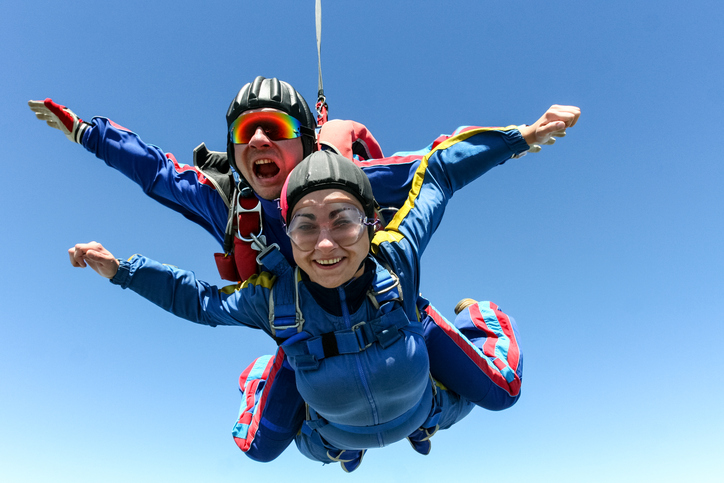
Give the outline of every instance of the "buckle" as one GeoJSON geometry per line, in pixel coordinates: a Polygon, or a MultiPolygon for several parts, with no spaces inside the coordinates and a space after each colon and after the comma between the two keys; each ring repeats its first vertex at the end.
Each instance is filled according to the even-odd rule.
{"type": "Polygon", "coordinates": [[[358,344],[359,352],[363,351],[370,347],[374,343],[374,339],[370,342],[366,342],[365,331],[361,329],[368,324],[364,321],[355,325],[351,328],[351,332],[354,334],[358,344]]]}
{"type": "Polygon", "coordinates": [[[241,205],[240,201],[241,195],[241,191],[239,191],[235,200],[236,216],[239,217],[245,213],[258,213],[259,219],[259,231],[256,235],[252,234],[248,235],[251,237],[244,237],[241,233],[239,219],[237,219],[237,237],[243,241],[248,243],[252,243],[256,237],[261,237],[263,232],[262,213],[262,209],[261,202],[257,200],[255,207],[247,209],[241,205]]]}
{"type": "Polygon", "coordinates": [[[381,305],[378,300],[377,297],[381,295],[386,294],[394,289],[398,286],[397,296],[383,299],[382,304],[394,301],[403,302],[402,290],[399,290],[400,284],[399,278],[394,272],[387,270],[393,280],[393,283],[377,292],[370,290],[367,292],[368,297],[376,310],[380,308],[381,305]]]}

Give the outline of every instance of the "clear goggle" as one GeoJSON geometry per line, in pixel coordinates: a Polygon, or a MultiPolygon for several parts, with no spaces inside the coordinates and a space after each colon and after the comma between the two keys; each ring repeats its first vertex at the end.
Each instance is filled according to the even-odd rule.
{"type": "Polygon", "coordinates": [[[342,247],[347,247],[353,245],[362,238],[368,226],[374,226],[377,221],[373,218],[367,218],[356,206],[346,203],[332,203],[318,207],[306,207],[297,211],[287,227],[287,233],[293,243],[302,251],[310,251],[315,248],[322,232],[326,232],[329,238],[342,247]]]}

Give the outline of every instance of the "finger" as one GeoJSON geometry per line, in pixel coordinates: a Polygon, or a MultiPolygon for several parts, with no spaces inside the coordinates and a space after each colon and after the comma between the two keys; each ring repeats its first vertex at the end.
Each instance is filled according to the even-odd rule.
{"type": "Polygon", "coordinates": [[[576,124],[581,112],[577,106],[561,105],[556,105],[551,108],[560,119],[566,122],[567,127],[571,127],[576,124]]]}
{"type": "Polygon", "coordinates": [[[84,260],[82,255],[82,251],[79,247],[79,245],[69,248],[68,253],[70,258],[71,266],[79,268],[85,268],[86,264],[84,260]]]}
{"type": "Polygon", "coordinates": [[[34,110],[45,109],[45,105],[44,105],[43,101],[30,100],[29,99],[28,104],[31,110],[36,111],[34,110]]]}
{"type": "Polygon", "coordinates": [[[103,249],[104,250],[90,249],[85,253],[85,260],[89,262],[102,263],[106,262],[113,258],[107,250],[103,249]]]}

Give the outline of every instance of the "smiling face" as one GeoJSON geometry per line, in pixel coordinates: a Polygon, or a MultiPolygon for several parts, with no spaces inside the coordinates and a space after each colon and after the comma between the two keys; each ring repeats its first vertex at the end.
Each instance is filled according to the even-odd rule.
{"type": "MultiPolygon", "coordinates": [[[[254,192],[262,198],[270,200],[279,198],[282,187],[289,173],[303,159],[303,146],[301,138],[274,141],[270,139],[262,128],[258,127],[247,144],[234,144],[235,165],[238,170],[249,183],[254,192]]],[[[244,111],[243,115],[259,112],[282,112],[276,109],[268,108],[244,111]]]]}
{"type": "MultiPolygon", "coordinates": [[[[370,250],[369,236],[363,236],[356,242],[350,246],[341,246],[330,236],[330,232],[326,229],[322,229],[314,247],[310,250],[302,250],[292,242],[292,248],[294,259],[297,264],[310,278],[314,282],[326,288],[335,288],[362,274],[364,269],[360,267],[370,250]]],[[[352,204],[362,212],[362,204],[348,193],[340,190],[326,189],[313,192],[305,196],[296,204],[291,218],[300,215],[312,218],[323,224],[330,218],[330,214],[342,203],[352,204]]]]}

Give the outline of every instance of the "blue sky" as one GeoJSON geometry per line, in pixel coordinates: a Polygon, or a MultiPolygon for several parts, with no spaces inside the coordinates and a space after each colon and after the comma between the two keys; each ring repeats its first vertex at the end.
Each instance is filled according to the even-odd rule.
{"type": "Polygon", "coordinates": [[[88,271],[71,269],[65,250],[75,243],[98,240],[121,258],[137,252],[196,272],[201,278],[219,284],[211,254],[218,246],[204,231],[143,196],[135,185],[33,117],[26,100],[51,97],[85,118],[107,116],[190,164],[192,149],[203,140],[211,149],[224,150],[225,110],[240,86],[260,75],[288,80],[312,103],[316,97],[317,67],[313,1],[205,2],[131,1],[112,5],[84,0],[73,2],[14,2],[4,5],[0,44],[0,125],[6,180],[0,236],[5,276],[0,279],[1,480],[14,482],[305,481],[473,481],[720,481],[722,447],[724,264],[722,123],[724,46],[721,35],[724,7],[716,1],[564,2],[399,1],[323,2],[322,74],[332,117],[365,122],[387,153],[420,148],[460,125],[532,124],[552,103],[580,105],[582,118],[557,145],[498,167],[456,195],[424,259],[422,292],[447,316],[462,297],[492,300],[517,319],[522,335],[525,367],[522,397],[516,406],[499,414],[477,409],[461,424],[434,437],[431,456],[419,456],[404,442],[369,453],[355,474],[308,461],[292,447],[272,464],[253,463],[239,452],[229,435],[239,404],[237,377],[250,360],[275,348],[263,334],[236,328],[207,328],[176,319],[88,271]]]}

